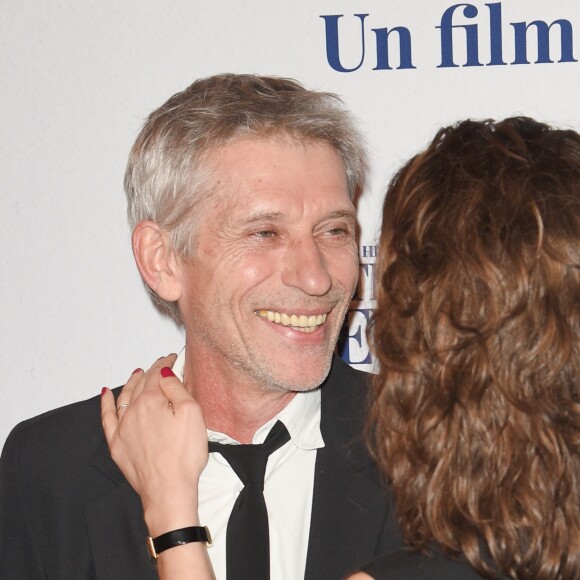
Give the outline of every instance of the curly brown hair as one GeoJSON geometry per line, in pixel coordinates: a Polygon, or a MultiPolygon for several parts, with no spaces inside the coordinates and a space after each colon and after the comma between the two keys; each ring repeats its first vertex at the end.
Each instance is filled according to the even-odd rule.
{"type": "Polygon", "coordinates": [[[393,486],[405,541],[423,550],[434,542],[449,554],[462,554],[480,573],[521,578],[580,578],[580,135],[570,130],[558,130],[522,116],[500,121],[465,121],[440,130],[427,149],[410,160],[395,176],[386,195],[377,271],[377,309],[371,324],[373,347],[381,368],[374,381],[369,429],[372,451],[393,486]]]}

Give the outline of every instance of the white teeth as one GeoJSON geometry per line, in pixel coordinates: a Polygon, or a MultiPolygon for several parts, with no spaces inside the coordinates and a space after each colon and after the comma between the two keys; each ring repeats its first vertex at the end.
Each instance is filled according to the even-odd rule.
{"type": "Polygon", "coordinates": [[[256,312],[259,316],[277,324],[281,324],[284,326],[290,326],[294,329],[305,333],[309,333],[313,332],[326,321],[327,314],[313,315],[301,315],[281,313],[276,311],[264,310],[260,310],[256,312]]]}

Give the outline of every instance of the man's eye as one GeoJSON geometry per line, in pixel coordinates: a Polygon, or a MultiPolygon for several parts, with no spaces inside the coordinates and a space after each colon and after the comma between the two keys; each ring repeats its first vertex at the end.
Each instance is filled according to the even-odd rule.
{"type": "Polygon", "coordinates": [[[269,238],[274,237],[276,236],[276,232],[272,230],[261,230],[256,232],[252,235],[258,238],[269,238]]]}
{"type": "Polygon", "coordinates": [[[331,236],[345,236],[350,235],[351,231],[349,227],[345,226],[336,226],[327,230],[327,234],[331,236]]]}

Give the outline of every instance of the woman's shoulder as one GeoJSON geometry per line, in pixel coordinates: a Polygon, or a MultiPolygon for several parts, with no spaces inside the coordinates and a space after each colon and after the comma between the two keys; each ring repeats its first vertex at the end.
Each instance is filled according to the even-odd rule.
{"type": "Polygon", "coordinates": [[[438,551],[433,551],[427,554],[410,549],[403,549],[382,555],[361,570],[378,580],[478,580],[482,578],[467,562],[450,558],[438,551]]]}

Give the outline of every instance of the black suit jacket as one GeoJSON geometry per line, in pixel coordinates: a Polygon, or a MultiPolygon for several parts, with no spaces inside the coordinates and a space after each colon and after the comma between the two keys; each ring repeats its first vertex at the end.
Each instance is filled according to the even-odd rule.
{"type": "Polygon", "coordinates": [[[362,569],[376,580],[479,580],[484,577],[480,575],[464,560],[457,560],[446,557],[443,553],[436,549],[427,555],[409,548],[400,550],[381,556],[369,565],[362,569]]]}
{"type": "MultiPolygon", "coordinates": [[[[9,580],[35,580],[41,578],[64,580],[98,579],[107,580],[153,580],[157,578],[155,563],[149,557],[145,542],[147,534],[139,498],[127,482],[110,457],[101,427],[99,396],[45,414],[19,424],[7,439],[0,462],[0,576],[9,580]]],[[[373,558],[377,554],[399,546],[400,541],[391,518],[390,503],[361,441],[361,420],[364,416],[366,375],[352,369],[336,358],[331,373],[322,387],[322,413],[321,428],[326,447],[317,452],[311,527],[306,572],[307,580],[336,580],[373,558]]]]}

